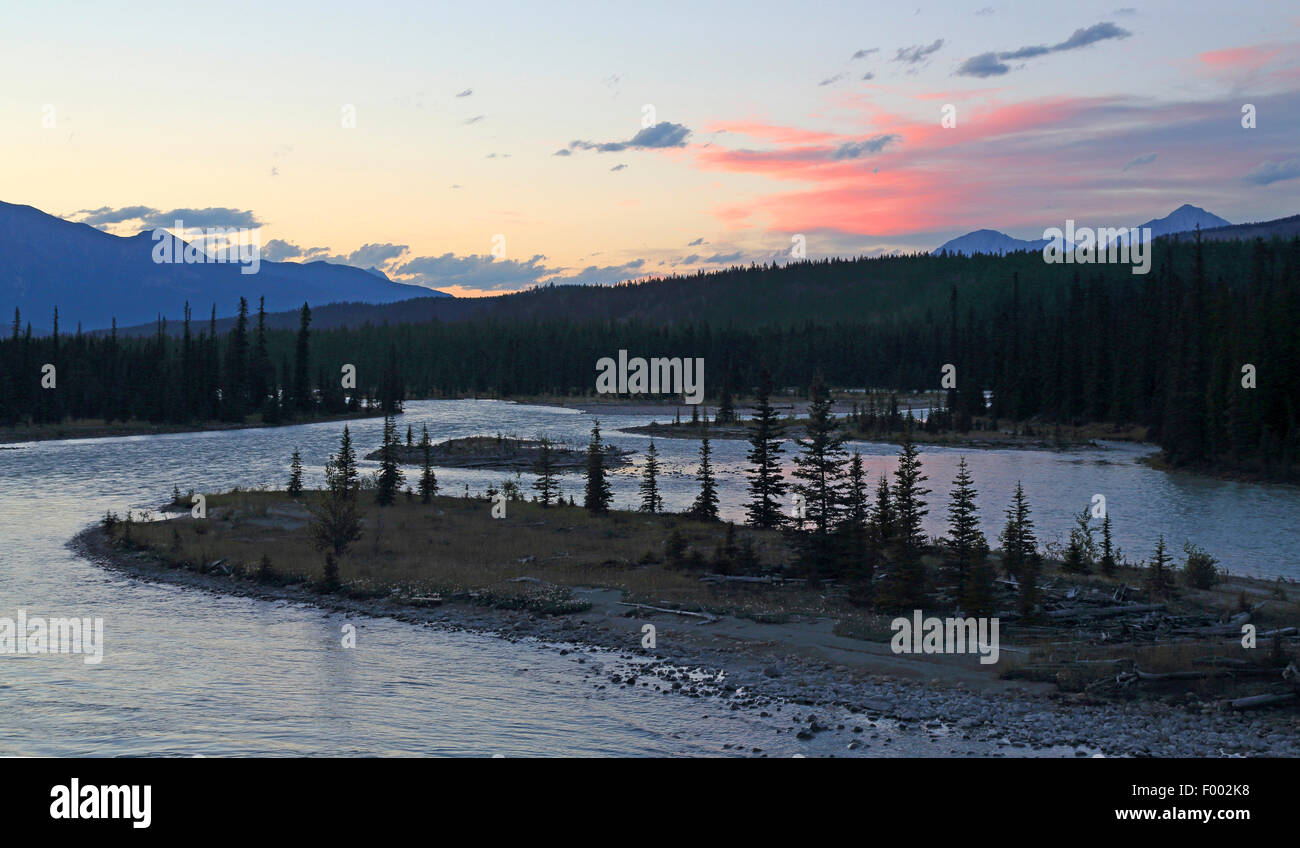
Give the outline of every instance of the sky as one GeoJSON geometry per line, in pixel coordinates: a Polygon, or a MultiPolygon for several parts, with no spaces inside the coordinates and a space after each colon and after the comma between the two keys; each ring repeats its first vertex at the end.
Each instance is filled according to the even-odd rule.
{"type": "Polygon", "coordinates": [[[601,283],[789,259],[797,242],[810,258],[925,251],[980,227],[1036,239],[1049,226],[1133,226],[1190,202],[1238,224],[1300,213],[1300,7],[1275,0],[1072,3],[658,2],[633,8],[607,3],[375,3],[42,3],[6,8],[0,38],[1,198],[125,236],[153,227],[256,226],[267,260],[348,262],[460,296],[494,295],[546,283],[601,283]],[[1245,105],[1254,106],[1255,127],[1242,126],[1245,105]]]}

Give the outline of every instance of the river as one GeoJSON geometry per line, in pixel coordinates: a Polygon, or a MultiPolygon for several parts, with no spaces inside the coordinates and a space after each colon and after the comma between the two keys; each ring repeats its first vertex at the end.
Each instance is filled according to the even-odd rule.
{"type": "MultiPolygon", "coordinates": [[[[801,743],[789,731],[789,719],[725,710],[714,700],[662,695],[650,689],[598,688],[589,676],[593,653],[561,654],[550,647],[377,619],[360,622],[356,649],[339,646],[343,616],[309,607],[214,595],[144,582],[95,566],[64,547],[69,538],[111,509],[152,508],[169,499],[173,485],[202,492],[285,484],[291,451],[301,449],[310,485],[317,484],[343,425],[336,422],[279,428],[26,443],[0,448],[0,517],[6,529],[0,551],[0,615],[102,616],[106,642],[103,663],[90,666],[74,655],[0,655],[0,755],[72,756],[199,755],[716,755],[757,748],[770,755],[838,753],[843,742],[828,736],[801,743]]],[[[1098,493],[1105,494],[1119,544],[1134,558],[1146,557],[1160,532],[1176,550],[1186,538],[1201,544],[1234,572],[1300,578],[1300,488],[1214,481],[1153,470],[1136,462],[1147,448],[1117,445],[1066,453],[997,450],[965,452],[980,491],[986,533],[993,537],[1016,480],[1024,482],[1042,542],[1064,537],[1075,515],[1098,493]]],[[[546,435],[583,445],[592,417],[572,410],[489,401],[409,402],[399,427],[427,425],[434,440],[476,434],[546,435]]],[[[694,496],[695,441],[659,439],[667,508],[683,509],[694,496]]],[[[724,517],[741,518],[745,443],[716,441],[713,448],[724,517]]],[[[943,499],[961,451],[924,447],[921,454],[933,493],[928,530],[941,532],[943,499]]],[[[969,743],[898,735],[892,755],[984,753],[969,743]]],[[[439,468],[442,492],[478,491],[507,475],[439,468]]],[[[642,450],[648,437],[617,433],[617,427],[648,422],[647,417],[607,415],[601,422],[609,442],[642,450]]],[[[373,418],[349,424],[361,455],[377,446],[383,422],[373,418]]],[[[893,467],[893,446],[860,444],[871,478],[893,467]]],[[[635,502],[636,468],[612,474],[616,506],[635,502]]],[[[581,500],[581,477],[565,475],[563,490],[581,500]]]]}

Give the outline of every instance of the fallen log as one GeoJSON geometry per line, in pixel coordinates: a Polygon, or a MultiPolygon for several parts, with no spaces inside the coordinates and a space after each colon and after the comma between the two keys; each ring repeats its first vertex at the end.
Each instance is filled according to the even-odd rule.
{"type": "Polygon", "coordinates": [[[1296,693],[1280,693],[1251,696],[1232,700],[1229,705],[1235,709],[1253,709],[1291,701],[1299,697],[1296,693]]]}
{"type": "Polygon", "coordinates": [[[1144,613],[1164,610],[1164,604],[1134,604],[1126,605],[1091,608],[1085,607],[1078,607],[1049,611],[1044,614],[1048,617],[1055,619],[1090,618],[1107,617],[1132,613],[1144,613]]]}
{"type": "Polygon", "coordinates": [[[713,623],[720,620],[716,617],[708,614],[667,608],[656,607],[648,605],[623,602],[616,602],[620,605],[678,615],[695,617],[703,619],[699,624],[709,623],[713,623]]]}

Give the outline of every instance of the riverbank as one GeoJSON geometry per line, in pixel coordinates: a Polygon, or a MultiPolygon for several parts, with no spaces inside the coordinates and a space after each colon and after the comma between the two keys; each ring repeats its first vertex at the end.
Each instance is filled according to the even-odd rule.
{"type": "Polygon", "coordinates": [[[0,428],[0,445],[36,441],[83,439],[256,429],[383,417],[380,412],[359,412],[315,417],[308,419],[291,419],[276,423],[263,423],[259,414],[249,416],[249,420],[241,423],[216,421],[190,425],[132,421],[107,423],[99,419],[69,421],[60,423],[0,428]]]}
{"type": "MultiPolygon", "coordinates": [[[[1295,710],[1245,714],[1226,708],[1210,689],[1144,692],[1144,683],[1116,693],[1070,689],[1042,678],[1042,646],[1003,630],[1003,655],[997,667],[981,665],[974,656],[894,654],[888,644],[888,618],[841,608],[831,591],[786,584],[703,583],[698,572],[675,572],[635,554],[677,518],[631,514],[584,520],[585,511],[510,504],[510,519],[492,520],[487,502],[445,497],[430,507],[410,504],[385,511],[381,527],[367,523],[367,534],[341,565],[342,590],[326,593],[317,589],[320,556],[302,545],[308,511],[275,492],[211,497],[206,523],[184,518],[132,527],[134,549],[111,545],[102,528],[90,528],[73,542],[79,553],[137,577],[227,594],[307,603],[344,612],[489,633],[513,640],[541,640],[561,652],[604,651],[618,653],[624,670],[602,674],[596,686],[649,686],[691,697],[721,697],[725,708],[773,712],[796,705],[817,710],[797,731],[813,737],[840,732],[864,754],[887,743],[871,735],[881,722],[929,737],[949,736],[987,743],[990,752],[1067,748],[1110,755],[1207,756],[1230,754],[1300,755],[1295,710]],[[446,537],[467,520],[491,529],[491,551],[482,550],[487,540],[446,537]],[[862,734],[840,726],[834,715],[861,716],[862,734]],[[269,556],[275,579],[257,579],[261,555],[269,556]],[[657,628],[654,650],[641,648],[646,623],[657,628]],[[544,550],[538,541],[559,534],[565,550],[544,550]],[[406,557],[407,548],[421,552],[417,569],[406,557]]],[[[1206,603],[1218,603],[1235,592],[1269,599],[1272,584],[1234,578],[1206,603]]],[[[685,522],[679,527],[699,547],[725,540],[724,526],[685,522]]],[[[779,535],[757,534],[754,543],[763,561],[775,566],[788,556],[779,535]]],[[[1050,638],[1053,642],[1086,630],[1080,646],[1097,644],[1096,622],[1068,628],[1050,638]]],[[[1225,649],[1220,637],[1194,646],[1209,653],[1225,649]]],[[[1117,631],[1111,647],[1122,652],[1124,640],[1117,631]]],[[[1143,658],[1147,672],[1165,670],[1143,658]]]]}

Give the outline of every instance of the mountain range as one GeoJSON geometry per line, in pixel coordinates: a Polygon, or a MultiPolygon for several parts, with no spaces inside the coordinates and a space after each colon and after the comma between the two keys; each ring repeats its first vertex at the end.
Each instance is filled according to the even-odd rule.
{"type": "Polygon", "coordinates": [[[155,261],[155,249],[176,257],[188,244],[174,236],[146,231],[130,237],[115,236],[85,224],[67,221],[29,206],[0,202],[0,311],[17,308],[38,333],[50,330],[54,308],[58,307],[61,330],[70,331],[80,324],[87,330],[107,327],[115,319],[122,326],[151,322],[161,315],[172,320],[181,317],[187,300],[197,319],[206,319],[214,304],[219,317],[236,314],[239,296],[248,298],[251,310],[256,310],[258,298],[265,297],[267,311],[297,310],[305,301],[313,307],[348,301],[384,304],[419,297],[451,297],[428,288],[391,281],[376,269],[365,269],[319,261],[305,263],[260,261],[257,273],[244,274],[242,265],[232,263],[155,261]]]}
{"type": "MultiPolygon", "coordinates": [[[[999,255],[1019,251],[1041,251],[1048,243],[1047,239],[1031,240],[1018,239],[996,230],[980,229],[951,240],[932,251],[936,255],[945,253],[970,256],[978,253],[999,255]]],[[[1150,220],[1138,226],[1139,231],[1149,228],[1153,238],[1194,231],[1199,226],[1203,231],[1232,226],[1228,221],[1201,208],[1185,203],[1165,217],[1150,220]]],[[[1115,240],[1121,244],[1127,242],[1127,234],[1115,240]]],[[[1064,221],[1052,225],[1063,227],[1064,221]]]]}

